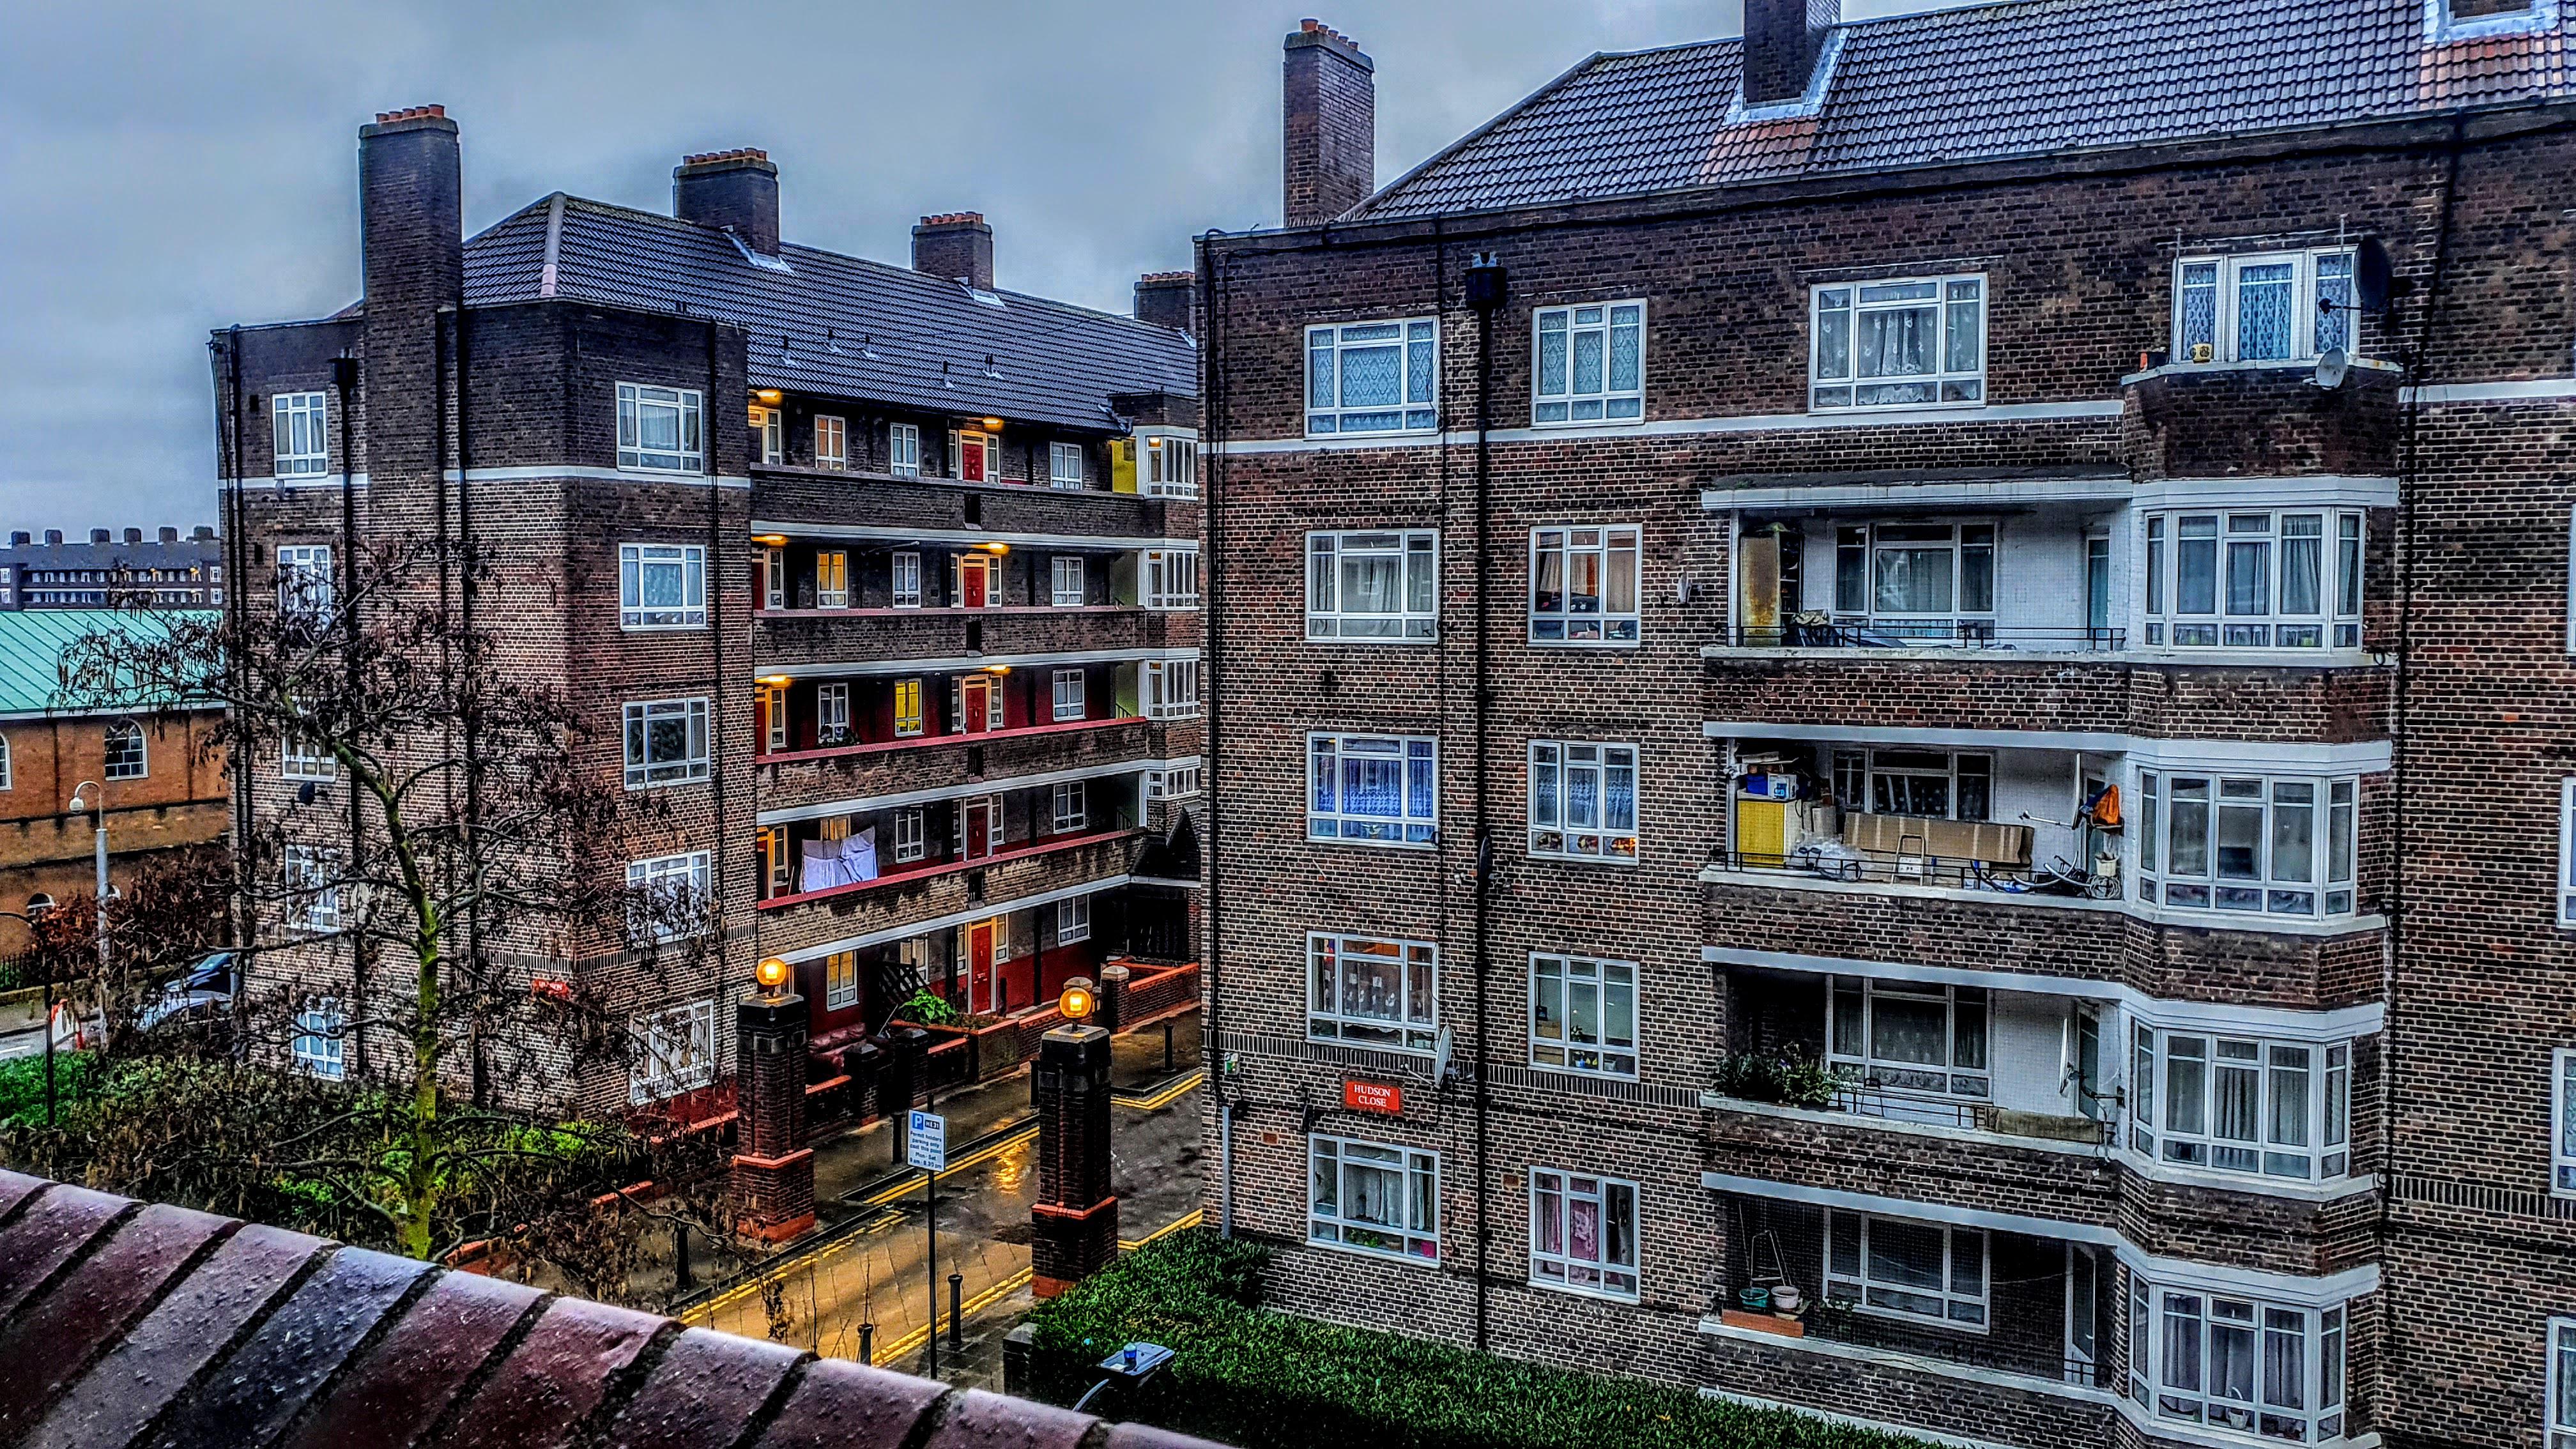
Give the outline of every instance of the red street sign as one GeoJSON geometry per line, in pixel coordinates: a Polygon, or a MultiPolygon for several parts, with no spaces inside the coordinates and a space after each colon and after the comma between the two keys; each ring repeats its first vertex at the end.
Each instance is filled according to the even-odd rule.
{"type": "Polygon", "coordinates": [[[1403,1095],[1400,1085],[1359,1080],[1347,1080],[1345,1084],[1344,1106],[1349,1110],[1387,1115],[1400,1115],[1403,1108],[1403,1095]]]}

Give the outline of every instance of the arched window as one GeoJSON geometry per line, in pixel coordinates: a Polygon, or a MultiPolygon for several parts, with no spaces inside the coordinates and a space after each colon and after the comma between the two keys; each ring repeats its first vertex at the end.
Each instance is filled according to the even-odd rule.
{"type": "Polygon", "coordinates": [[[0,735],[0,790],[11,789],[13,784],[12,765],[9,743],[5,735],[0,735]]]}
{"type": "Polygon", "coordinates": [[[140,723],[132,719],[122,719],[110,724],[106,730],[104,740],[104,776],[110,780],[145,778],[148,774],[148,761],[144,732],[140,723]]]}
{"type": "Polygon", "coordinates": [[[43,893],[35,893],[28,898],[25,912],[28,917],[33,918],[40,916],[52,909],[56,903],[50,895],[43,893]]]}

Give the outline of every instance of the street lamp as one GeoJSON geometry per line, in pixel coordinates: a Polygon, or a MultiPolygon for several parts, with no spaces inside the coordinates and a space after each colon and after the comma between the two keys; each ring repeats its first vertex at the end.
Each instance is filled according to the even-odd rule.
{"type": "Polygon", "coordinates": [[[781,958],[772,956],[761,960],[755,968],[756,981],[766,994],[773,999],[783,996],[785,987],[790,975],[790,966],[781,958]]]}
{"type": "Polygon", "coordinates": [[[1058,1004],[1059,1012],[1068,1023],[1079,1023],[1088,1019],[1096,1009],[1097,997],[1093,982],[1087,978],[1078,976],[1069,979],[1063,987],[1058,1004]]]}

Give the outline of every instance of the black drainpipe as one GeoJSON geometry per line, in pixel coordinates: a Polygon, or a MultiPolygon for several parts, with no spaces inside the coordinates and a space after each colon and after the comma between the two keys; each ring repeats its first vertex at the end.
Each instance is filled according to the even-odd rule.
{"type": "MultiPolygon", "coordinates": [[[[358,359],[345,355],[332,359],[332,375],[338,401],[339,440],[342,466],[341,501],[341,593],[344,691],[353,719],[360,689],[358,532],[354,488],[355,454],[353,425],[354,395],[359,373],[358,359]]],[[[368,1017],[370,961],[366,934],[362,929],[350,935],[353,1019],[363,1023],[368,1017]]],[[[359,791],[348,788],[349,874],[360,877],[365,867],[365,830],[359,791]]],[[[367,1033],[362,1025],[355,1033],[356,1073],[363,1080],[371,1075],[367,1033]]]]}
{"type": "Polygon", "coordinates": [[[1222,250],[1202,244],[1207,339],[1201,372],[1207,473],[1202,512],[1206,598],[1202,615],[1209,682],[1204,730],[1205,798],[1203,987],[1205,1002],[1202,1057],[1220,1134],[1219,1232],[1223,1236],[1233,1236],[1232,1104],[1228,1101],[1222,1033],[1221,822],[1223,807],[1218,773],[1224,693],[1225,558],[1220,523],[1224,493],[1226,414],[1221,371],[1225,302],[1222,250]]]}
{"type": "MultiPolygon", "coordinates": [[[[218,422],[221,430],[228,414],[229,428],[223,432],[224,467],[231,485],[226,501],[225,567],[229,577],[225,600],[230,622],[227,671],[238,697],[246,685],[247,669],[249,558],[243,440],[244,410],[240,326],[230,327],[225,342],[227,393],[218,422]]],[[[251,817],[250,770],[232,770],[235,943],[243,948],[246,963],[256,928],[250,909],[249,868],[251,817]]],[[[246,988],[236,992],[236,1025],[250,994],[246,988]]],[[[246,1040],[247,1033],[236,1032],[237,1040],[246,1040]]]]}
{"type": "Polygon", "coordinates": [[[1493,851],[1490,826],[1491,616],[1492,575],[1490,541],[1492,504],[1489,449],[1492,321],[1505,296],[1506,273],[1494,253],[1473,257],[1465,272],[1466,300],[1477,316],[1477,442],[1475,458],[1476,548],[1476,660],[1473,697],[1476,766],[1474,775],[1475,849],[1473,902],[1475,949],[1475,1034],[1474,1095],[1476,1179],[1476,1282],[1474,1346],[1481,1352],[1488,1349],[1490,1221],[1490,1126],[1489,1053],[1490,939],[1493,851]]]}
{"type": "MultiPolygon", "coordinates": [[[[713,677],[708,727],[712,793],[716,822],[711,878],[714,882],[718,999],[730,999],[723,966],[729,958],[723,904],[729,842],[724,739],[726,684],[721,582],[727,557],[721,530],[722,469],[716,446],[716,418],[702,409],[702,448],[708,488],[706,593],[713,677]]],[[[724,395],[720,387],[718,322],[710,318],[704,325],[707,407],[713,408],[724,395]]],[[[747,416],[740,403],[723,403],[737,419],[747,416]]],[[[755,869],[765,869],[765,862],[756,862],[755,869]]]]}

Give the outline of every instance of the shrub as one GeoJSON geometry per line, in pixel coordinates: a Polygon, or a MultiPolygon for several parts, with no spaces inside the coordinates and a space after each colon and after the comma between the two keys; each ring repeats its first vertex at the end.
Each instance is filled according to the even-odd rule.
{"type": "Polygon", "coordinates": [[[1748,1101],[1774,1103],[1816,1110],[1829,1109],[1838,1090],[1848,1084],[1844,1077],[1805,1055],[1738,1052],[1721,1059],[1715,1072],[1714,1089],[1722,1095],[1748,1101]]]}
{"type": "MultiPolygon", "coordinates": [[[[45,1056],[40,1052],[0,1063],[0,1126],[42,1123],[45,1106],[45,1056]]],[[[96,1053],[58,1052],[55,1057],[57,1109],[64,1112],[98,1094],[100,1087],[100,1059],[96,1053]]]]}
{"type": "Polygon", "coordinates": [[[1035,1310],[1038,1389],[1067,1403],[1097,1380],[1091,1366],[1131,1339],[1159,1343],[1176,1351],[1164,1385],[1143,1404],[1112,1409],[1163,1427],[1253,1449],[1655,1449],[1922,1449],[1918,1442],[1782,1411],[1747,1408],[1655,1384],[1533,1364],[1383,1332],[1335,1326],[1258,1307],[1267,1251],[1244,1241],[1187,1231],[1161,1239],[1035,1310]]]}
{"type": "Polygon", "coordinates": [[[961,1019],[961,1014],[955,1007],[935,993],[925,988],[916,992],[899,1007],[895,1014],[895,1019],[925,1025],[956,1025],[961,1019]]]}

